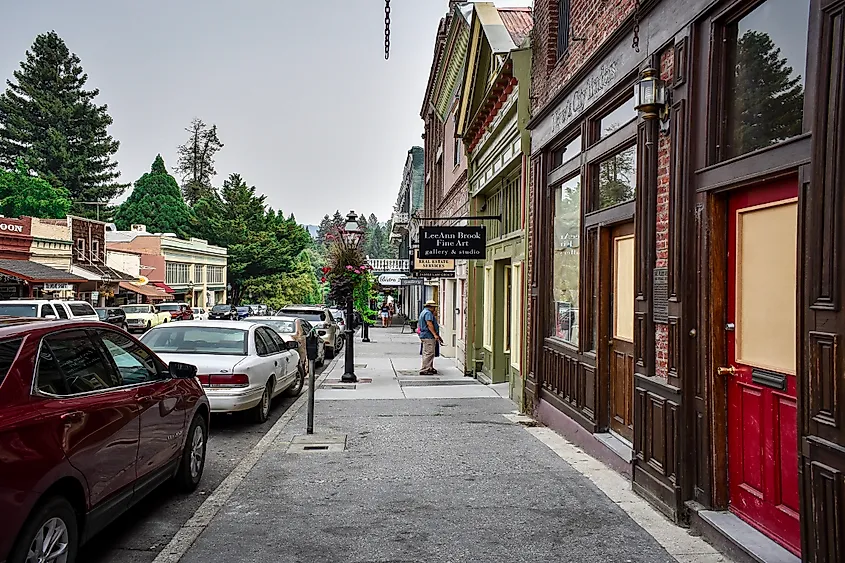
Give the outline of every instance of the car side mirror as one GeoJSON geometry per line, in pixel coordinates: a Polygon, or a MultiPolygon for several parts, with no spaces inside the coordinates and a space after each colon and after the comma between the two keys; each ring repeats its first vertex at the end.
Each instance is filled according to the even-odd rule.
{"type": "Polygon", "coordinates": [[[294,350],[298,349],[299,345],[299,343],[295,341],[286,341],[286,348],[289,350],[294,350]]]}
{"type": "Polygon", "coordinates": [[[196,377],[197,373],[197,367],[193,365],[180,362],[170,362],[168,366],[168,370],[171,376],[176,379],[192,379],[196,377]]]}
{"type": "Polygon", "coordinates": [[[49,314],[42,317],[42,318],[46,320],[55,320],[58,318],[54,315],[51,315],[49,314]]]}

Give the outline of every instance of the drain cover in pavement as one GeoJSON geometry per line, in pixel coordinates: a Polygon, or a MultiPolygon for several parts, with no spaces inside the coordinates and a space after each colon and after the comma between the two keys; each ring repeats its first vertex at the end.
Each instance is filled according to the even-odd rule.
{"type": "Polygon", "coordinates": [[[319,389],[349,390],[352,390],[356,389],[356,384],[322,384],[319,389]]]}
{"type": "Polygon", "coordinates": [[[456,385],[478,385],[479,383],[473,379],[467,380],[425,380],[421,379],[417,380],[411,379],[403,379],[399,381],[401,387],[433,386],[456,385]]]}
{"type": "Polygon", "coordinates": [[[287,453],[320,453],[343,452],[346,448],[346,435],[333,436],[309,434],[294,436],[287,450],[287,453]]]}
{"type": "MultiPolygon", "coordinates": [[[[347,385],[355,385],[351,384],[343,383],[341,379],[326,379],[323,384],[330,385],[336,385],[340,384],[347,385]]],[[[358,378],[358,381],[355,383],[361,384],[372,383],[372,378],[358,378]]]]}

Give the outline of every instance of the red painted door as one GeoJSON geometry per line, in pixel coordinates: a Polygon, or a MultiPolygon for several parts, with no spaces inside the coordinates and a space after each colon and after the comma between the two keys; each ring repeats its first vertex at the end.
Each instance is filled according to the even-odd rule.
{"type": "Polygon", "coordinates": [[[731,511],[794,553],[800,554],[796,380],[795,370],[796,330],[797,178],[779,180],[732,195],[729,203],[727,351],[730,364],[719,370],[728,380],[728,449],[730,504],[731,511]]]}

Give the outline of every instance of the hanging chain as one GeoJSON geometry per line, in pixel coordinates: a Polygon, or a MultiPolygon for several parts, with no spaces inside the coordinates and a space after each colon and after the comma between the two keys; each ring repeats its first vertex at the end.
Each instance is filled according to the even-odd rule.
{"type": "Polygon", "coordinates": [[[391,0],[385,0],[385,60],[389,59],[390,53],[390,22],[391,24],[390,14],[391,10],[390,3],[391,0]]]}
{"type": "Polygon", "coordinates": [[[641,4],[640,0],[637,0],[635,8],[635,12],[634,17],[635,18],[633,40],[632,46],[638,54],[640,51],[639,41],[640,23],[640,8],[641,4]]]}

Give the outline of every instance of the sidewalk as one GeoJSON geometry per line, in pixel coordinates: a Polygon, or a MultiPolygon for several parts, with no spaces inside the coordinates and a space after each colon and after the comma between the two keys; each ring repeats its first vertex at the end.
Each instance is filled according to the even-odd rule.
{"type": "Polygon", "coordinates": [[[221,486],[158,557],[157,563],[304,562],[396,563],[415,562],[573,562],[714,563],[726,560],[707,544],[668,522],[630,491],[630,483],[547,429],[522,425],[513,404],[490,388],[462,376],[447,358],[437,358],[438,377],[419,376],[419,344],[415,335],[400,334],[399,329],[372,329],[370,344],[356,343],[356,374],[364,382],[345,388],[336,383],[344,369],[340,358],[318,384],[314,441],[305,439],[306,413],[304,396],[221,486]]]}

